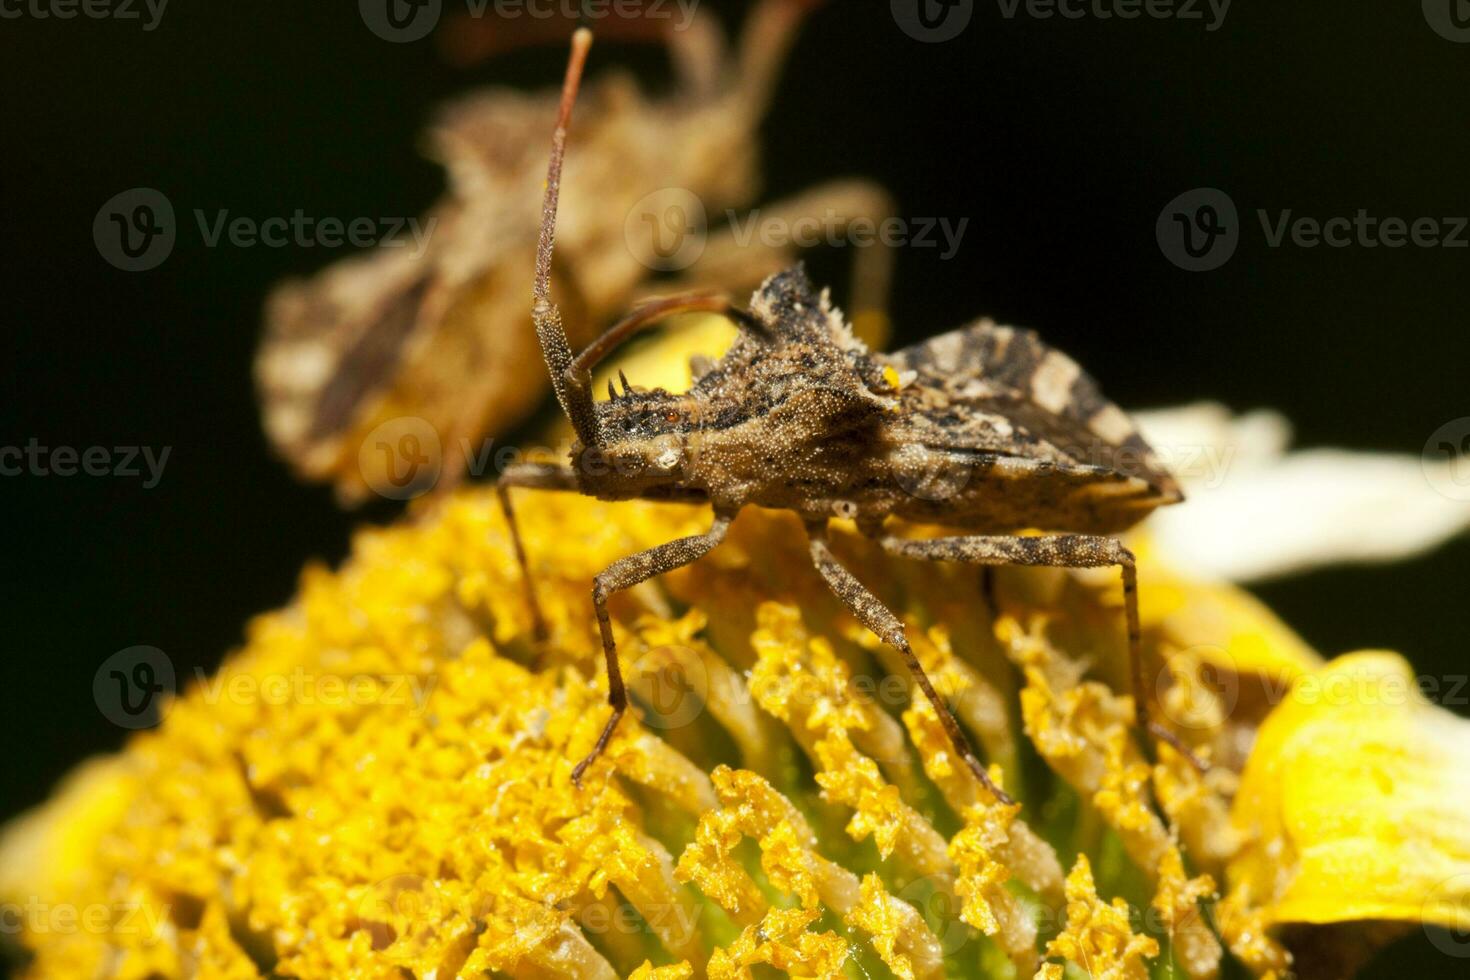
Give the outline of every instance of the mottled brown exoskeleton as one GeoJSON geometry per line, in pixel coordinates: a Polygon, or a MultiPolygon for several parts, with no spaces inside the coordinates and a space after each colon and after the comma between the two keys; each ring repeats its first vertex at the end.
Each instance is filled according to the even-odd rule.
{"type": "Polygon", "coordinates": [[[899,651],[973,772],[1001,801],[1010,799],[994,785],[913,653],[900,620],[837,561],[827,543],[827,523],[845,517],[894,556],[980,564],[1121,568],[1139,734],[1153,757],[1147,730],[1174,743],[1168,731],[1150,725],[1141,668],[1134,557],[1111,535],[1132,526],[1156,507],[1182,499],[1176,484],[1129,420],[1070,358],[1042,343],[1033,333],[982,321],[888,355],[872,353],[799,265],[769,277],[743,311],[716,293],[688,294],[645,304],[574,358],[548,285],[567,125],[591,35],[583,30],[575,37],[548,172],[533,307],[535,328],[556,394],[578,437],[567,465],[518,466],[503,474],[499,495],[515,530],[507,487],[520,486],[573,491],[608,500],[644,499],[710,502],[715,513],[711,529],[617,561],[595,578],[592,594],[606,661],[612,714],[594,749],[573,771],[577,782],[610,738],[627,704],[607,607],[609,595],[699,559],[721,542],[737,513],[747,505],[792,510],[807,524],[811,560],[832,590],[863,624],[899,651]],[[589,371],[624,339],[663,316],[690,310],[725,313],[741,328],[736,341],[718,361],[703,365],[688,393],[624,389],[594,403],[589,371]],[[947,525],[966,534],[918,541],[892,532],[889,521],[947,525]],[[1027,527],[1066,532],[1018,537],[1027,527]]]}
{"type": "MultiPolygon", "coordinates": [[[[471,443],[506,432],[542,403],[548,379],[523,367],[536,357],[533,339],[524,328],[524,283],[531,277],[539,229],[546,121],[556,110],[558,93],[495,88],[463,97],[438,113],[427,130],[427,152],[448,170],[448,192],[420,224],[420,241],[399,238],[331,266],[311,279],[283,284],[267,301],[265,337],[255,364],[265,427],[273,446],[302,477],[332,483],[341,502],[353,505],[392,480],[393,458],[360,451],[382,424],[421,417],[437,432],[443,453],[440,490],[462,477],[471,443]]],[[[721,216],[758,200],[759,126],[800,23],[814,0],[762,0],[747,18],[738,50],[729,54],[714,18],[700,10],[686,26],[670,19],[613,19],[606,27],[616,38],[666,42],[678,80],[668,95],[645,95],[627,72],[608,72],[587,86],[590,108],[574,134],[584,150],[569,173],[568,214],[552,281],[570,338],[584,344],[631,305],[659,272],[678,274],[673,289],[750,287],[793,260],[793,248],[743,240],[721,216]],[[704,223],[684,211],[703,208],[704,223]]],[[[880,221],[893,212],[882,188],[860,179],[831,182],[762,209],[763,218],[790,224],[802,216],[827,216],[837,225],[857,219],[880,221]]],[[[853,302],[878,329],[885,300],[889,257],[879,249],[859,249],[853,302]]],[[[539,39],[515,34],[519,22],[552,32],[553,21],[488,22],[473,21],[515,44],[539,39]]]]}

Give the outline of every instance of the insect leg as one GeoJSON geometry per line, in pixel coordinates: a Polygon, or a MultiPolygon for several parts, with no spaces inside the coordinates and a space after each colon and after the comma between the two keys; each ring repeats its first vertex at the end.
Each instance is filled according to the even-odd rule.
{"type": "Polygon", "coordinates": [[[897,556],[930,560],[963,562],[986,565],[1018,565],[1078,568],[1117,566],[1121,567],[1130,664],[1131,682],[1135,704],[1136,731],[1146,759],[1152,764],[1157,760],[1149,734],[1169,744],[1202,772],[1206,766],[1170,731],[1150,719],[1140,644],[1136,564],[1133,554],[1115,539],[1102,536],[1067,534],[1032,537],[1000,536],[973,536],[915,540],[885,534],[878,539],[885,550],[897,556]]]}
{"type": "Polygon", "coordinates": [[[980,570],[980,585],[981,593],[992,619],[999,617],[1000,609],[993,566],[985,565],[980,570]]]}
{"type": "Polygon", "coordinates": [[[701,312],[724,314],[732,310],[732,302],[727,295],[720,291],[703,290],[666,297],[649,299],[608,329],[582,351],[566,368],[566,383],[590,387],[590,371],[623,343],[639,332],[652,326],[664,318],[682,313],[701,312]]]}
{"type": "Polygon", "coordinates": [[[733,516],[717,514],[711,529],[703,534],[682,538],[616,561],[595,578],[592,594],[605,657],[609,691],[608,698],[612,713],[593,749],[573,770],[572,781],[580,787],[583,774],[604,750],[627,706],[627,696],[618,660],[607,604],[610,595],[672,570],[691,564],[717,546],[724,539],[733,516]]]}
{"type": "Polygon", "coordinates": [[[863,625],[885,642],[899,650],[914,678],[934,708],[954,747],[984,787],[1001,803],[1012,804],[1013,799],[993,783],[947,705],[933,686],[907,640],[902,622],[835,559],[828,545],[824,520],[807,524],[810,553],[816,567],[836,597],[848,607],[863,625]]]}
{"type": "Polygon", "coordinates": [[[541,609],[509,491],[513,487],[519,487],[575,491],[577,487],[574,473],[569,467],[538,464],[518,464],[506,468],[497,480],[496,489],[499,504],[508,526],[532,620],[534,638],[539,645],[549,637],[549,631],[541,609]]]}
{"type": "Polygon", "coordinates": [[[739,40],[737,73],[739,105],[753,121],[763,115],[772,98],[780,68],[784,64],[795,41],[797,31],[807,15],[822,5],[823,0],[762,0],[747,17],[739,40]]]}

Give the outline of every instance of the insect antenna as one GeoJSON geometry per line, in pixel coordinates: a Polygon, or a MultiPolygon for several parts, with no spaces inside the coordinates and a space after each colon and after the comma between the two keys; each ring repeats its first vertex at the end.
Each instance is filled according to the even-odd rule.
{"type": "Polygon", "coordinates": [[[598,445],[598,432],[591,393],[582,379],[569,374],[573,359],[560,311],[550,297],[550,277],[560,185],[568,127],[592,39],[592,31],[583,25],[573,34],[570,56],[563,85],[547,174],[536,260],[535,284],[533,291],[533,318],[538,339],[558,401],[584,446],[598,445]]]}
{"type": "Polygon", "coordinates": [[[772,97],[779,72],[789,53],[801,24],[807,15],[824,4],[827,0],[763,0],[748,16],[739,41],[737,98],[743,110],[753,119],[763,115],[772,97]]]}

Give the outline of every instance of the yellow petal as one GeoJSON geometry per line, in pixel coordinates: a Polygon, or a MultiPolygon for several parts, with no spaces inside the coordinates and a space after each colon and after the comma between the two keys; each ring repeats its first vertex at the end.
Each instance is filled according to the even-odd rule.
{"type": "Polygon", "coordinates": [[[1470,723],[1424,701],[1410,666],[1395,653],[1361,651],[1335,659],[1320,670],[1300,678],[1262,726],[1234,805],[1234,820],[1251,840],[1229,867],[1232,890],[1253,906],[1269,908],[1269,923],[1327,923],[1369,919],[1430,922],[1461,929],[1470,925],[1470,723]]]}

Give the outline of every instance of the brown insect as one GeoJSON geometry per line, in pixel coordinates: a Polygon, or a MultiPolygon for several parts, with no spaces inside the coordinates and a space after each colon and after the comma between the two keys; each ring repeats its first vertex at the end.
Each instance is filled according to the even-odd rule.
{"type": "MultiPolygon", "coordinates": [[[[519,286],[530,278],[538,231],[545,119],[554,112],[557,94],[493,89],[463,99],[441,111],[427,131],[429,153],[448,169],[450,190],[424,220],[430,234],[420,248],[400,239],[330,267],[310,280],[284,283],[267,302],[265,338],[255,363],[266,431],[275,449],[306,479],[332,482],[342,503],[353,504],[395,479],[393,458],[360,451],[376,428],[398,418],[422,418],[437,432],[443,455],[439,489],[450,487],[465,473],[474,441],[503,433],[528,415],[544,398],[546,378],[521,369],[534,356],[519,286]]],[[[574,171],[562,252],[553,277],[570,339],[583,343],[631,304],[658,270],[679,269],[674,289],[751,286],[792,260],[793,249],[742,241],[734,226],[719,227],[718,216],[757,199],[757,128],[770,100],[780,65],[812,0],[763,0],[749,16],[737,54],[726,56],[719,26],[701,11],[684,30],[657,20],[612,21],[621,38],[666,41],[680,82],[668,97],[645,97],[627,73],[608,74],[587,90],[594,109],[576,135],[588,148],[574,171]],[[709,234],[679,207],[704,207],[713,227],[709,234]],[[697,262],[686,268],[685,235],[703,246],[697,262]]],[[[762,210],[766,218],[791,224],[802,215],[828,215],[836,227],[857,218],[880,221],[893,211],[886,194],[872,183],[854,180],[830,183],[762,210]]],[[[881,249],[855,249],[856,307],[877,314],[885,306],[889,258],[881,249]]]]}
{"type": "Polygon", "coordinates": [[[1124,413],[1104,397],[1076,363],[1026,331],[982,321],[888,355],[872,353],[799,266],[772,275],[755,293],[747,311],[717,293],[692,293],[642,305],[574,358],[548,285],[567,127],[592,35],[583,29],[575,37],[552,143],[536,269],[532,319],[557,398],[577,433],[569,464],[508,468],[499,484],[502,503],[515,530],[507,488],[518,486],[576,491],[602,499],[709,501],[715,513],[711,529],[617,561],[595,578],[592,594],[606,661],[612,714],[592,752],[573,769],[576,782],[605,747],[628,703],[606,605],[609,595],[695,561],[719,544],[742,506],[794,510],[806,523],[812,561],[833,592],[865,626],[899,651],[976,777],[1002,801],[1010,800],[991,780],[910,648],[901,621],[835,559],[826,539],[829,520],[847,517],[894,556],[978,564],[1121,568],[1139,736],[1153,757],[1147,731],[1178,745],[1169,731],[1150,724],[1141,667],[1134,556],[1110,535],[1130,527],[1158,506],[1181,500],[1179,488],[1124,413]],[[731,350],[701,371],[687,394],[625,388],[601,403],[592,400],[590,370],[621,342],[664,316],[691,310],[722,312],[741,328],[731,350]],[[888,519],[948,525],[968,534],[917,541],[891,532],[888,519]],[[1019,537],[1017,530],[1035,527],[1068,532],[1019,537]]]}

